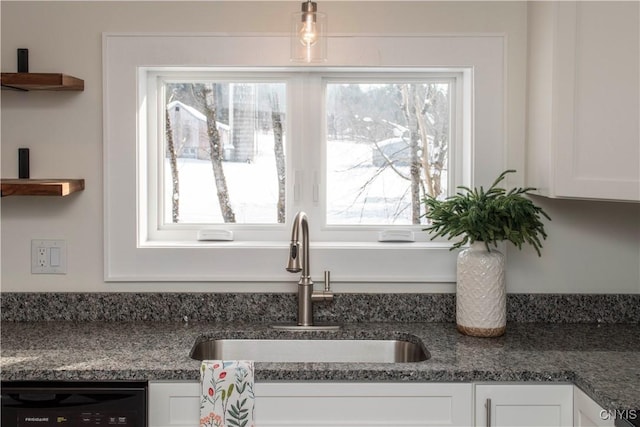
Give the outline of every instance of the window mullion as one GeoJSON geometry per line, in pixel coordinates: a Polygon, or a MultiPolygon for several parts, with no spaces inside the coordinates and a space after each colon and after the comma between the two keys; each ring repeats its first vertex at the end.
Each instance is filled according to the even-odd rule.
{"type": "Polygon", "coordinates": [[[303,73],[304,81],[302,85],[302,107],[300,111],[296,110],[299,114],[299,121],[301,138],[299,146],[302,152],[301,161],[295,169],[302,171],[304,186],[304,193],[298,210],[303,210],[309,215],[309,228],[313,241],[322,240],[321,231],[325,221],[324,215],[325,207],[322,188],[324,180],[323,165],[324,153],[322,111],[323,99],[321,74],[315,73],[303,73]]]}

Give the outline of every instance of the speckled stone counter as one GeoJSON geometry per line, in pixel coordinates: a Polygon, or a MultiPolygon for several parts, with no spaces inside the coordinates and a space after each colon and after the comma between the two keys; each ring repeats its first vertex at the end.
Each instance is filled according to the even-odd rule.
{"type": "MultiPolygon", "coordinates": [[[[11,293],[0,293],[0,318],[4,321],[148,321],[204,321],[227,322],[239,321],[250,322],[291,322],[295,320],[297,295],[290,293],[71,293],[11,293]]],[[[507,294],[507,320],[513,322],[580,323],[640,323],[640,294],[507,294]]],[[[337,293],[332,304],[319,304],[314,307],[314,319],[318,321],[352,323],[365,322],[455,322],[455,294],[449,293],[440,294],[420,293],[356,294],[337,293]]]]}
{"type": "Polygon", "coordinates": [[[432,356],[428,361],[413,363],[376,364],[372,363],[256,363],[256,381],[286,380],[291,381],[430,381],[445,382],[520,381],[573,382],[606,409],[640,409],[640,326],[636,324],[563,324],[509,323],[506,336],[494,339],[473,338],[459,334],[452,323],[349,323],[339,332],[298,332],[276,331],[266,325],[231,322],[56,322],[3,322],[1,333],[2,345],[0,363],[2,380],[196,380],[200,363],[189,358],[189,351],[197,338],[204,335],[213,338],[346,338],[405,339],[423,343],[432,356]]]}

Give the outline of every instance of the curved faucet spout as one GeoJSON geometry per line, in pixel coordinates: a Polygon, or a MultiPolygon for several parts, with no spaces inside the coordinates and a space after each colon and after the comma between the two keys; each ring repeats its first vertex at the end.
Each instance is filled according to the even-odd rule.
{"type": "Polygon", "coordinates": [[[314,292],[310,269],[309,242],[309,232],[308,219],[306,213],[299,211],[294,219],[293,223],[288,263],[285,270],[294,273],[302,272],[298,285],[298,316],[297,327],[315,327],[313,320],[313,303],[323,301],[333,301],[333,294],[330,289],[329,280],[329,275],[325,273],[325,290],[321,292],[314,292]]]}
{"type": "Polygon", "coordinates": [[[308,218],[305,212],[299,211],[294,219],[293,223],[290,247],[289,255],[289,259],[286,270],[294,273],[301,272],[301,281],[310,281],[309,252],[309,241],[308,218]],[[302,242],[300,242],[300,233],[302,236],[302,242]]]}

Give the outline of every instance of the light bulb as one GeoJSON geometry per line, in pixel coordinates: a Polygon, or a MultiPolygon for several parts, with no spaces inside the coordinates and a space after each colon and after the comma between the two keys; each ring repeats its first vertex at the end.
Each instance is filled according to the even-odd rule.
{"type": "Polygon", "coordinates": [[[316,23],[313,14],[307,13],[302,27],[299,32],[299,37],[300,43],[304,46],[311,46],[315,44],[318,38],[318,33],[316,23]]]}
{"type": "Polygon", "coordinates": [[[291,60],[295,62],[322,62],[326,60],[326,14],[317,11],[317,2],[307,0],[302,3],[300,11],[292,13],[292,31],[290,39],[291,53],[291,60]]]}

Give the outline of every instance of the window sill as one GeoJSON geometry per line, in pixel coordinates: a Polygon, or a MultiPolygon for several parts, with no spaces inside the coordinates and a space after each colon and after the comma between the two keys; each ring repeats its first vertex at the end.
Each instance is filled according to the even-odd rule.
{"type": "MultiPolygon", "coordinates": [[[[105,271],[105,281],[170,282],[289,282],[293,276],[285,271],[288,249],[288,242],[228,242],[200,242],[196,243],[177,242],[173,247],[161,247],[159,243],[136,248],[129,256],[126,252],[114,252],[107,260],[105,271]]],[[[457,251],[449,251],[450,244],[438,243],[350,243],[321,242],[310,245],[310,263],[314,277],[321,277],[322,271],[330,270],[335,281],[346,283],[450,283],[455,281],[455,270],[457,251]]]]}
{"type": "MultiPolygon", "coordinates": [[[[419,250],[448,250],[453,246],[451,242],[440,241],[414,242],[318,242],[310,241],[310,249],[333,250],[358,249],[375,250],[393,249],[419,250]]],[[[289,240],[285,241],[146,241],[138,246],[142,248],[232,248],[257,249],[280,249],[289,247],[289,240]]]]}

